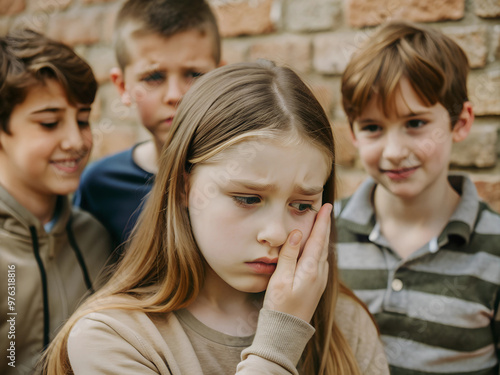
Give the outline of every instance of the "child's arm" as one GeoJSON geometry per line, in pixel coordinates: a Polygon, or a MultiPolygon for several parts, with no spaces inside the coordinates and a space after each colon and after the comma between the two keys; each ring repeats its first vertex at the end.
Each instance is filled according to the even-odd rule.
{"type": "Polygon", "coordinates": [[[264,300],[264,306],[260,313],[257,329],[253,344],[242,352],[242,361],[238,366],[237,375],[260,374],[297,374],[296,366],[307,343],[314,333],[314,328],[308,324],[314,313],[326,286],[328,275],[328,251],[331,220],[330,216],[332,208],[331,204],[325,204],[318,213],[314,227],[299,260],[300,244],[302,236],[299,231],[292,231],[280,252],[276,270],[270,280],[264,300]]]}

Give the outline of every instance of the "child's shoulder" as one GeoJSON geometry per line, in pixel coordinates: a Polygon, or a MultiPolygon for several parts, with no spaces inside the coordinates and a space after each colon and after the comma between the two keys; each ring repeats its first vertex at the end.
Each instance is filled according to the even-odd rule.
{"type": "Polygon", "coordinates": [[[119,309],[108,309],[89,313],[78,320],[71,330],[68,340],[67,352],[71,365],[75,372],[92,373],[106,369],[110,373],[131,374],[145,371],[143,365],[164,370],[160,373],[169,374],[168,370],[161,355],[168,349],[164,348],[165,343],[156,327],[144,312],[119,309]]]}

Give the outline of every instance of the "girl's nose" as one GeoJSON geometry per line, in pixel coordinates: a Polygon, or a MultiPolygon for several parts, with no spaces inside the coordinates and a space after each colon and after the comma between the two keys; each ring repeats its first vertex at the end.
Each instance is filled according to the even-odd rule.
{"type": "Polygon", "coordinates": [[[257,240],[262,244],[266,244],[271,247],[279,247],[283,245],[287,239],[288,233],[285,222],[285,214],[278,212],[272,212],[261,219],[261,227],[258,233],[257,240]]]}

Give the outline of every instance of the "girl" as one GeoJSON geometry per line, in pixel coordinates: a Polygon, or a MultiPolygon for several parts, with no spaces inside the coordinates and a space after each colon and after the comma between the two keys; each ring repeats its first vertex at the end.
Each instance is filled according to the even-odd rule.
{"type": "Polygon", "coordinates": [[[389,374],[376,329],[367,312],[338,281],[333,244],[331,212],[334,195],[334,147],[332,130],[323,109],[299,77],[289,69],[275,66],[268,62],[228,65],[203,76],[184,98],[161,156],[159,172],[153,190],[127,251],[110,281],[65,325],[48,351],[44,371],[49,374],[271,374],[389,374]]]}

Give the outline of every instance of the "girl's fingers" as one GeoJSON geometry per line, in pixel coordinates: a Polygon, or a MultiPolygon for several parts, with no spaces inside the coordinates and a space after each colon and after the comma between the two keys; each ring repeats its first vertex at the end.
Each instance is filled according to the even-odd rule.
{"type": "Polygon", "coordinates": [[[317,262],[326,261],[328,254],[328,248],[331,225],[331,214],[333,206],[328,203],[323,205],[318,213],[311,233],[305,245],[301,260],[310,258],[317,262]]]}
{"type": "Polygon", "coordinates": [[[290,292],[293,287],[298,256],[300,251],[300,244],[302,237],[302,233],[298,230],[294,230],[289,235],[279,254],[278,261],[275,272],[273,274],[270,279],[264,300],[264,308],[293,314],[293,309],[289,311],[288,304],[289,304],[290,292]]]}
{"type": "Polygon", "coordinates": [[[302,237],[302,233],[298,230],[293,230],[289,235],[286,242],[282,247],[279,254],[277,266],[272,278],[276,278],[280,277],[286,279],[293,278],[295,271],[297,263],[297,259],[300,251],[300,245],[302,237]]]}

